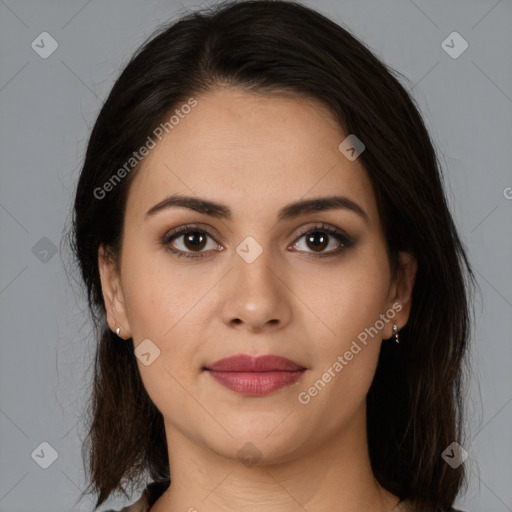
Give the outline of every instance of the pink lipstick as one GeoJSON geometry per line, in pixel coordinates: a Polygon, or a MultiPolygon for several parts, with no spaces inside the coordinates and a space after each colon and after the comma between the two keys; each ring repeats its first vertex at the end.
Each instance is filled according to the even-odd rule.
{"type": "Polygon", "coordinates": [[[214,380],[234,391],[245,395],[260,396],[268,394],[298,381],[300,377],[306,368],[286,358],[275,355],[266,355],[257,357],[242,354],[222,359],[205,368],[214,380]]]}

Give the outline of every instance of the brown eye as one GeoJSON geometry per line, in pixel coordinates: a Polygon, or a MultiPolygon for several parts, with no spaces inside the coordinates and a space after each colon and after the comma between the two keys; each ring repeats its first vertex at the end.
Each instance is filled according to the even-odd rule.
{"type": "MultiPolygon", "coordinates": [[[[198,258],[203,256],[203,249],[205,249],[209,238],[213,239],[212,235],[205,230],[189,226],[185,226],[172,231],[163,237],[162,244],[178,257],[198,258]]],[[[212,241],[210,249],[216,249],[219,245],[212,241]]]]}
{"type": "Polygon", "coordinates": [[[189,249],[194,251],[203,249],[205,245],[206,239],[206,235],[200,232],[194,231],[187,234],[183,235],[184,245],[189,249]]]}
{"type": "Polygon", "coordinates": [[[328,243],[329,236],[324,233],[319,231],[316,231],[307,235],[306,239],[308,246],[313,248],[313,251],[320,252],[327,247],[328,243]]]}
{"type": "MultiPolygon", "coordinates": [[[[333,256],[352,246],[354,243],[351,238],[342,231],[336,228],[326,225],[321,225],[309,229],[301,234],[298,240],[305,238],[305,249],[299,248],[299,251],[307,253],[313,257],[326,257],[333,256]],[[332,250],[324,250],[330,246],[332,250]]],[[[292,245],[295,249],[300,245],[298,241],[292,245]]]]}

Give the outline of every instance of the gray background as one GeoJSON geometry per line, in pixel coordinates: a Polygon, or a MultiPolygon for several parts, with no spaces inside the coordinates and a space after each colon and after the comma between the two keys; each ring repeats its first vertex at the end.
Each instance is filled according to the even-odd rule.
{"type": "MultiPolygon", "coordinates": [[[[201,3],[166,1],[44,1],[0,0],[0,136],[1,146],[0,219],[1,239],[0,294],[1,341],[0,380],[0,512],[93,510],[89,498],[74,506],[85,481],[80,450],[83,430],[79,421],[89,383],[93,343],[85,302],[64,269],[70,257],[61,240],[68,223],[71,201],[89,132],[101,105],[120,70],[137,47],[161,23],[201,3]],[[50,33],[60,46],[48,59],[42,59],[30,45],[44,30],[50,33]],[[43,441],[54,447],[59,456],[46,470],[34,461],[43,441]]],[[[512,101],[512,4],[510,0],[452,1],[389,0],[383,1],[304,1],[344,25],[373,48],[377,55],[408,78],[403,85],[412,90],[434,138],[445,171],[450,203],[481,287],[476,304],[476,322],[472,344],[474,371],[469,404],[470,437],[464,447],[470,455],[466,463],[471,475],[469,489],[455,504],[466,511],[512,512],[512,379],[511,375],[512,347],[510,340],[512,309],[512,242],[510,230],[512,206],[512,101]],[[470,44],[467,50],[455,60],[446,53],[440,43],[455,30],[470,44]]],[[[106,506],[118,508],[127,502],[111,500],[106,506]]]]}

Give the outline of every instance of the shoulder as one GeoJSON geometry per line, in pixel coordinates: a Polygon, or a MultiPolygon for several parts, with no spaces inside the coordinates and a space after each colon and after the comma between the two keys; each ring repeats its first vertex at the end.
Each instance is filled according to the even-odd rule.
{"type": "Polygon", "coordinates": [[[149,512],[150,506],[146,497],[146,493],[145,492],[137,501],[132,504],[125,507],[119,510],[110,509],[103,512],[149,512]]]}
{"type": "Polygon", "coordinates": [[[149,512],[151,508],[162,494],[163,494],[170,484],[170,481],[153,481],[147,485],[139,499],[135,502],[119,510],[111,509],[103,512],[149,512]]]}

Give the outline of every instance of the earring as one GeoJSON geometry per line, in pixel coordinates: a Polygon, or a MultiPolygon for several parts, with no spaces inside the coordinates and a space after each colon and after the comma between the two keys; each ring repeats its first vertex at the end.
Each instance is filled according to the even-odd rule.
{"type": "Polygon", "coordinates": [[[395,341],[398,345],[399,344],[399,340],[398,329],[396,325],[394,323],[393,325],[393,333],[395,337],[395,341]]]}
{"type": "Polygon", "coordinates": [[[120,327],[117,327],[116,331],[116,335],[119,336],[120,332],[120,327]]]}

